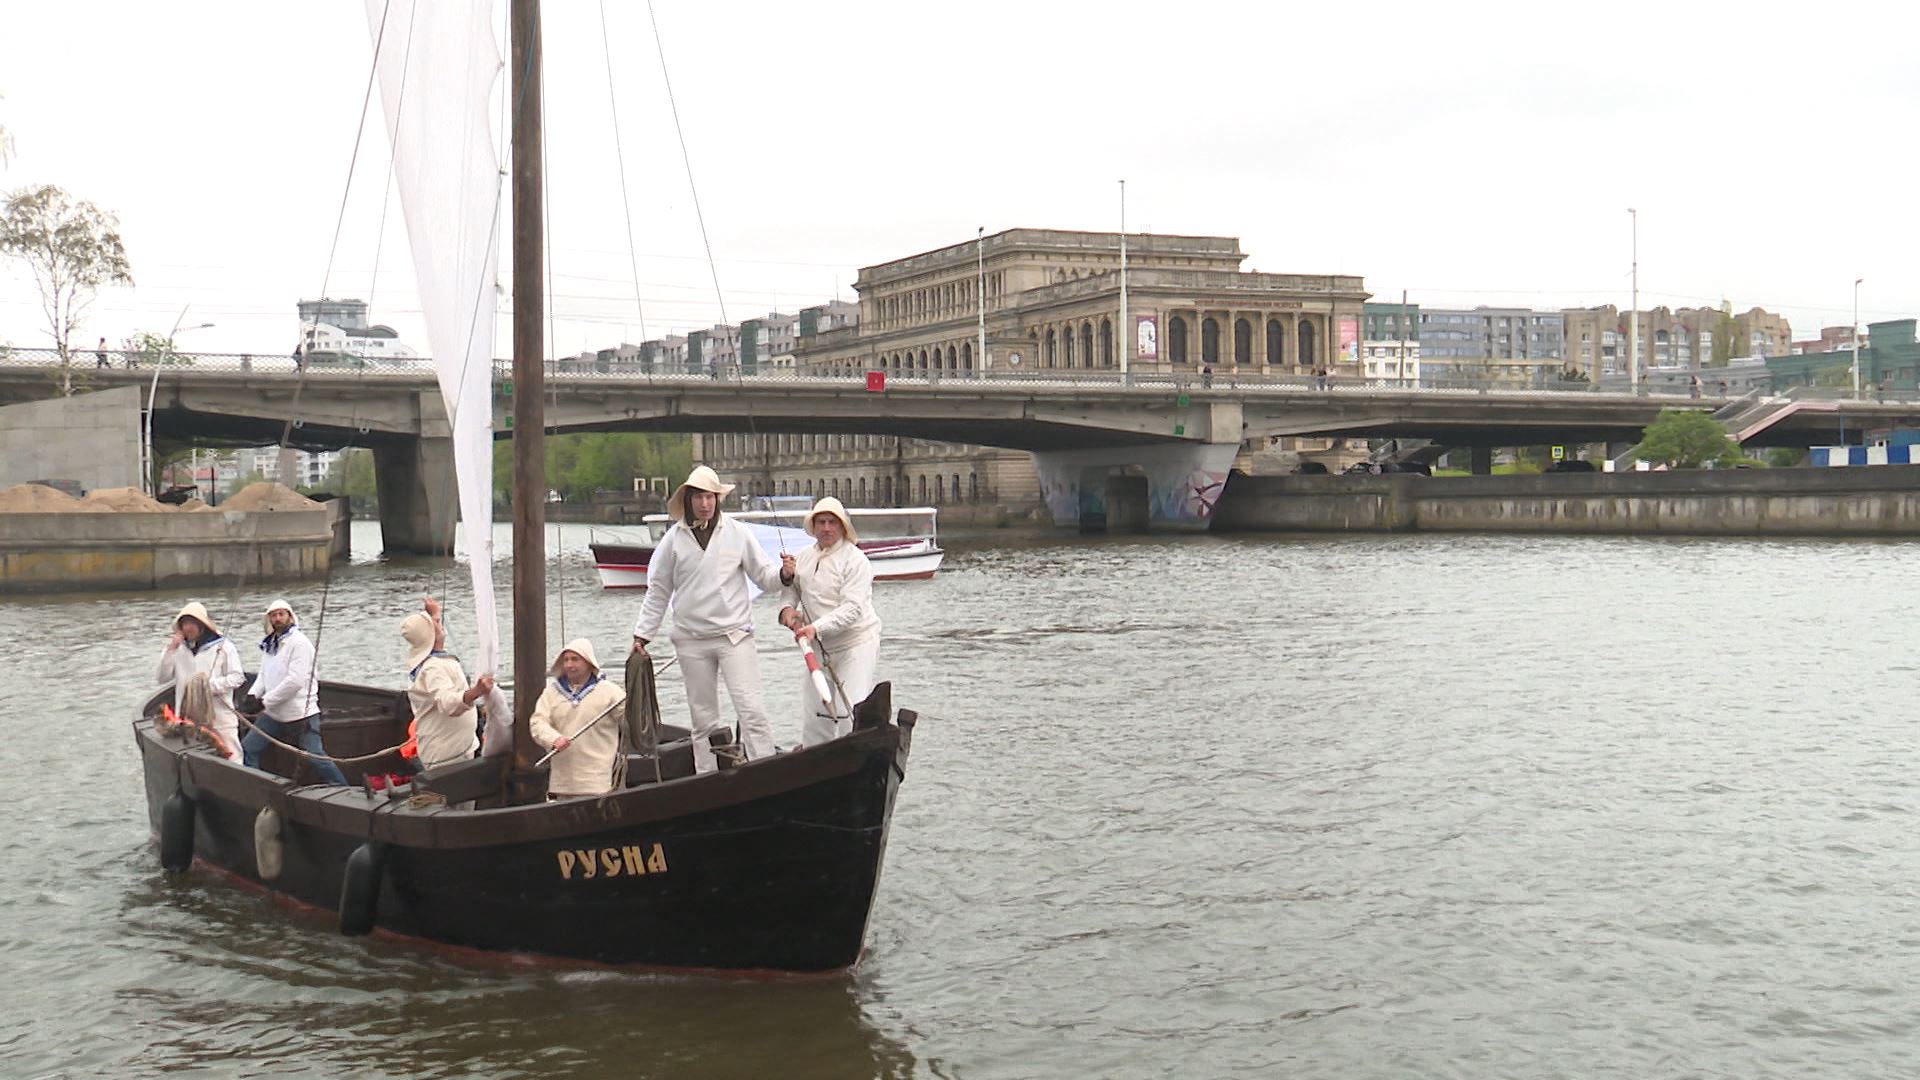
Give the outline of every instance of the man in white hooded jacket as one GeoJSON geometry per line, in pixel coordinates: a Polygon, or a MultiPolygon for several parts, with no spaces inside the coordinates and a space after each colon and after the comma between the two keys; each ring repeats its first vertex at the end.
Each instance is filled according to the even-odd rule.
{"type": "Polygon", "coordinates": [[[716,765],[708,737],[720,728],[718,684],[724,678],[749,758],[769,757],[774,751],[771,727],[762,699],[762,686],[754,643],[748,579],[766,592],[781,588],[781,568],[745,525],[719,513],[719,501],[734,488],[721,482],[711,468],[698,465],[668,500],[667,513],[676,523],[657,544],[649,563],[647,595],[635,626],[633,652],[644,654],[647,643],[658,635],[671,600],[674,624],[671,636],[686,684],[696,773],[712,772],[716,765]]]}
{"type": "Polygon", "coordinates": [[[189,689],[196,677],[204,677],[207,696],[204,715],[189,718],[204,723],[219,736],[226,756],[231,759],[239,750],[238,715],[233,702],[233,692],[245,683],[245,675],[234,644],[222,634],[202,603],[189,602],[174,619],[173,628],[156,673],[158,683],[174,685],[176,707],[186,716],[192,694],[189,689]]]}
{"type": "Polygon", "coordinates": [[[242,739],[243,764],[257,769],[263,752],[273,738],[321,757],[309,759],[324,783],[346,785],[345,776],[334,762],[327,758],[320,732],[321,718],[315,648],[300,629],[288,601],[276,598],[268,607],[265,617],[266,637],[261,641],[262,665],[249,697],[258,702],[258,712],[250,718],[255,728],[242,739]]]}
{"type": "Polygon", "coordinates": [[[812,746],[851,732],[852,708],[871,694],[875,686],[881,623],[873,604],[873,570],[867,555],[858,547],[858,536],[841,501],[829,495],[816,502],[806,518],[805,529],[817,542],[795,555],[782,555],[783,576],[791,581],[798,595],[797,605],[781,609],[780,622],[800,640],[815,641],[835,679],[833,703],[821,701],[807,670],[802,670],[803,745],[812,746]]]}

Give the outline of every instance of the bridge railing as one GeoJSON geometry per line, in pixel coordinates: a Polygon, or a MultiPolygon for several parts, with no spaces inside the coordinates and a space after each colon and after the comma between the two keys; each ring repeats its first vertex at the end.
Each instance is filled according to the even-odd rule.
{"type": "MultiPolygon", "coordinates": [[[[1570,395],[1626,396],[1612,387],[1579,380],[1528,382],[1427,377],[1416,379],[1216,370],[1211,373],[1190,369],[1137,370],[1124,375],[1115,368],[1028,368],[1007,370],[883,369],[888,388],[1016,385],[1055,389],[1128,387],[1230,395],[1252,391],[1300,394],[1524,395],[1558,399],[1570,395]]],[[[97,371],[136,371],[147,377],[155,370],[180,377],[208,374],[365,381],[431,378],[432,361],[422,358],[294,357],[284,354],[186,352],[160,355],[113,349],[80,349],[72,354],[72,369],[78,378],[97,371]]],[[[731,364],[646,364],[636,360],[589,360],[564,357],[547,363],[546,377],[566,385],[597,381],[694,386],[721,383],[748,385],[864,386],[868,372],[731,364]]],[[[59,368],[59,355],[52,349],[0,347],[0,368],[59,368]]],[[[512,362],[497,359],[493,370],[495,383],[512,383],[512,362]]],[[[1689,393],[1642,389],[1642,397],[1685,400],[1689,393]]],[[[1715,396],[1707,400],[1724,405],[1728,398],[1715,396]]]]}

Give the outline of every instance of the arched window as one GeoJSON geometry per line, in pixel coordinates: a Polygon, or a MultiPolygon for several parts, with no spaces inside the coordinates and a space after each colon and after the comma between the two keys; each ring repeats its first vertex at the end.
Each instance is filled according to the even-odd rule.
{"type": "Polygon", "coordinates": [[[969,502],[978,503],[980,495],[979,486],[979,475],[977,472],[970,475],[970,489],[969,502]]]}
{"type": "Polygon", "coordinates": [[[1283,352],[1284,332],[1279,321],[1274,319],[1268,319],[1266,326],[1266,363],[1277,367],[1283,363],[1283,352]]]}
{"type": "Polygon", "coordinates": [[[1238,365],[1251,365],[1251,326],[1247,319],[1236,319],[1234,326],[1234,362],[1238,365]]]}
{"type": "Polygon", "coordinates": [[[1056,332],[1050,328],[1046,333],[1044,349],[1044,366],[1051,368],[1056,366],[1056,332]]]}
{"type": "Polygon", "coordinates": [[[961,354],[963,370],[972,371],[974,366],[972,347],[972,343],[968,343],[962,346],[961,354]]]}
{"type": "Polygon", "coordinates": [[[946,361],[946,366],[949,371],[958,371],[957,354],[956,349],[951,345],[947,348],[946,361]]]}
{"type": "Polygon", "coordinates": [[[1063,345],[1063,367],[1071,369],[1074,365],[1075,343],[1073,329],[1070,325],[1062,333],[1063,345]]]}
{"type": "Polygon", "coordinates": [[[944,503],[944,499],[945,485],[943,476],[936,475],[934,479],[934,505],[940,505],[944,503]]]}
{"type": "Polygon", "coordinates": [[[1187,351],[1188,328],[1185,319],[1179,316],[1172,316],[1168,321],[1166,336],[1169,362],[1173,364],[1183,364],[1188,362],[1187,351]]]}
{"type": "Polygon", "coordinates": [[[957,473],[952,475],[950,492],[953,502],[958,503],[961,499],[961,486],[960,477],[957,473]]]}
{"type": "Polygon", "coordinates": [[[924,505],[927,501],[927,477],[923,474],[918,479],[918,490],[919,492],[918,501],[924,505]]]}
{"type": "Polygon", "coordinates": [[[867,481],[864,476],[858,480],[857,486],[858,492],[857,501],[857,505],[865,505],[867,501],[867,481]]]}
{"type": "Polygon", "coordinates": [[[919,362],[919,367],[920,371],[925,372],[929,369],[928,355],[927,350],[922,349],[920,353],[919,362]]]}
{"type": "Polygon", "coordinates": [[[1304,365],[1317,366],[1318,360],[1315,344],[1314,327],[1310,321],[1302,321],[1299,327],[1298,336],[1299,346],[1297,363],[1304,365]]]}
{"type": "Polygon", "coordinates": [[[1113,346],[1113,331],[1111,319],[1103,319],[1100,328],[1100,350],[1101,366],[1111,368],[1115,366],[1115,360],[1113,346]]]}
{"type": "Polygon", "coordinates": [[[1095,366],[1093,329],[1091,322],[1084,322],[1081,328],[1082,361],[1084,366],[1091,368],[1095,366]]]}
{"type": "Polygon", "coordinates": [[[881,493],[880,502],[884,505],[891,506],[893,502],[893,477],[889,475],[881,478],[879,482],[881,493]]]}
{"type": "Polygon", "coordinates": [[[1219,323],[1209,316],[1203,320],[1201,331],[1201,357],[1203,364],[1211,365],[1219,363],[1220,336],[1219,323]]]}

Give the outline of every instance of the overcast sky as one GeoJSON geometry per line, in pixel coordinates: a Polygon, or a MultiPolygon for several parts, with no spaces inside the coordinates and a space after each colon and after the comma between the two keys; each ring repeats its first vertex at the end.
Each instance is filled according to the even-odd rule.
{"type": "MultiPolygon", "coordinates": [[[[1605,5],[1562,16],[1559,5],[1026,2],[655,3],[729,322],[851,294],[856,269],[1010,227],[1116,230],[1124,177],[1129,230],[1239,236],[1251,270],[1362,275],[1377,298],[1441,306],[1628,306],[1631,207],[1638,208],[1641,306],[1757,305],[1789,315],[1797,338],[1848,320],[1857,277],[1862,321],[1920,315],[1915,162],[1920,17],[1904,5],[1605,5]]],[[[207,351],[283,351],[296,339],[295,301],[321,293],[371,299],[375,316],[426,352],[397,198],[381,220],[388,162],[377,104],[351,182],[348,175],[373,46],[360,3],[66,1],[10,5],[0,37],[0,119],[17,145],[0,187],[53,183],[118,215],[137,285],[101,294],[81,339],[213,322],[180,342],[207,351]]],[[[644,2],[604,5],[614,67],[610,92],[598,0],[547,0],[546,46],[554,337],[561,353],[675,332],[720,319],[644,2]],[[635,237],[628,245],[610,101],[616,102],[635,237]]],[[[46,344],[36,291],[19,268],[0,268],[0,342],[46,344]]]]}

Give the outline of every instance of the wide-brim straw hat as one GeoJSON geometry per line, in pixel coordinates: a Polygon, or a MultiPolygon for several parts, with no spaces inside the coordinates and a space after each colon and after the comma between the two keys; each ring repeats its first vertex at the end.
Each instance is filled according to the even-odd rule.
{"type": "Polygon", "coordinates": [[[807,535],[816,536],[815,518],[818,514],[827,513],[834,515],[840,522],[845,540],[851,543],[858,543],[858,537],[849,515],[839,499],[828,495],[817,501],[808,513],[804,525],[807,535]]]}
{"type": "Polygon", "coordinates": [[[694,468],[685,482],[674,491],[667,501],[666,511],[673,521],[686,521],[685,493],[690,489],[716,493],[722,500],[734,490],[736,485],[722,483],[715,472],[708,466],[702,465],[694,468]]]}
{"type": "Polygon", "coordinates": [[[407,645],[405,667],[409,672],[416,668],[431,655],[436,634],[432,618],[423,612],[417,611],[405,616],[400,625],[400,633],[407,645]]]}
{"type": "Polygon", "coordinates": [[[557,653],[549,671],[550,676],[559,676],[561,672],[561,657],[567,652],[574,652],[583,658],[596,674],[600,673],[601,669],[594,651],[592,641],[587,638],[577,638],[570,641],[557,653]]]}
{"type": "Polygon", "coordinates": [[[197,601],[187,603],[176,616],[173,622],[176,629],[181,619],[189,617],[193,618],[206,628],[208,632],[216,636],[221,635],[221,631],[209,615],[204,605],[197,601]]]}

